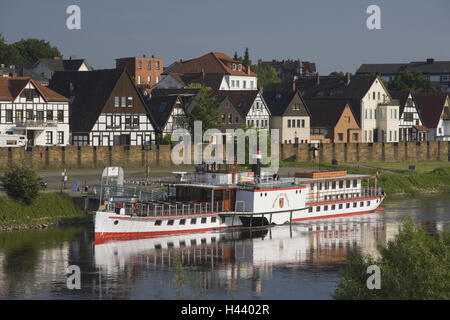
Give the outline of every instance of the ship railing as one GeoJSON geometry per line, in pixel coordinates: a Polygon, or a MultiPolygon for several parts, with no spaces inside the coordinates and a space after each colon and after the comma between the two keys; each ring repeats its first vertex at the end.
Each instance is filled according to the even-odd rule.
{"type": "Polygon", "coordinates": [[[369,187],[368,188],[354,189],[349,189],[327,190],[313,191],[309,190],[309,194],[307,198],[308,203],[320,202],[338,200],[357,199],[371,197],[379,197],[384,195],[384,191],[381,188],[369,187]]]}

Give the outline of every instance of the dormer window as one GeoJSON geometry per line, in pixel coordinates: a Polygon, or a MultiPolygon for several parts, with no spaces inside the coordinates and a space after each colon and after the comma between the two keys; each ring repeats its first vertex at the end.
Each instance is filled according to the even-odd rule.
{"type": "Polygon", "coordinates": [[[232,68],[233,71],[237,70],[236,69],[236,65],[237,64],[233,63],[232,68]]]}
{"type": "Polygon", "coordinates": [[[238,66],[238,70],[241,71],[242,71],[242,64],[239,64],[238,66]]]}

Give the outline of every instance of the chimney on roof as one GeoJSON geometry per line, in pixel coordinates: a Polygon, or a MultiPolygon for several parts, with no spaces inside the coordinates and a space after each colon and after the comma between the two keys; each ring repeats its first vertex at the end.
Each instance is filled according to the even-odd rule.
{"type": "Polygon", "coordinates": [[[263,92],[263,87],[261,87],[260,86],[259,91],[261,94],[262,96],[263,92]]]}
{"type": "Polygon", "coordinates": [[[318,72],[317,75],[316,84],[319,85],[320,83],[320,76],[318,72]]]}
{"type": "Polygon", "coordinates": [[[182,59],[181,57],[180,62],[183,63],[184,61],[183,57],[182,59]]]}
{"type": "Polygon", "coordinates": [[[427,64],[433,64],[434,63],[434,59],[432,58],[428,58],[427,60],[427,64]]]}
{"type": "Polygon", "coordinates": [[[250,66],[251,65],[247,66],[247,74],[250,75],[251,71],[250,66]]]}
{"type": "Polygon", "coordinates": [[[155,56],[153,55],[150,57],[155,58],[155,56]]]}
{"type": "Polygon", "coordinates": [[[296,90],[296,79],[298,79],[294,76],[292,79],[292,91],[295,92],[296,90]]]}
{"type": "Polygon", "coordinates": [[[76,60],[76,56],[71,56],[70,55],[69,60],[76,60]]]}
{"type": "Polygon", "coordinates": [[[202,78],[204,81],[205,77],[205,73],[204,68],[201,69],[202,78]]]}
{"type": "Polygon", "coordinates": [[[146,56],[147,55],[143,54],[143,58],[146,58],[146,56]]]}
{"type": "Polygon", "coordinates": [[[351,75],[352,74],[348,73],[346,75],[346,84],[348,85],[350,83],[351,79],[351,75]]]}

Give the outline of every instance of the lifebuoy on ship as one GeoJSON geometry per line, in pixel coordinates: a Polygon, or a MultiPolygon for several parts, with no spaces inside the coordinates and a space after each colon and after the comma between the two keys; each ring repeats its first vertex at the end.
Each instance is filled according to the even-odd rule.
{"type": "Polygon", "coordinates": [[[136,214],[137,213],[141,211],[141,205],[140,203],[137,203],[133,204],[133,210],[136,214]]]}

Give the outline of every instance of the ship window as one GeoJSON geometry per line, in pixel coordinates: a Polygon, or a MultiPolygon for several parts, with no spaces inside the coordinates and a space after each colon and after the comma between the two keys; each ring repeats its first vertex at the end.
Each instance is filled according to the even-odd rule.
{"type": "Polygon", "coordinates": [[[263,195],[263,193],[260,193],[261,198],[263,195]]]}
{"type": "Polygon", "coordinates": [[[114,223],[114,225],[117,225],[119,221],[117,220],[115,220],[114,223]]]}
{"type": "Polygon", "coordinates": [[[162,248],[161,244],[155,244],[155,246],[154,246],[156,250],[158,250],[162,249],[162,248]]]}
{"type": "Polygon", "coordinates": [[[179,221],[179,225],[185,225],[186,219],[182,219],[179,221]]]}
{"type": "Polygon", "coordinates": [[[367,206],[370,206],[370,201],[367,201],[367,206]]]}
{"type": "Polygon", "coordinates": [[[180,241],[179,244],[180,247],[185,247],[186,246],[186,242],[183,240],[184,241],[180,241]]]}
{"type": "Polygon", "coordinates": [[[364,206],[364,202],[360,202],[360,207],[363,207],[364,206]]]}
{"type": "Polygon", "coordinates": [[[332,205],[331,208],[331,210],[335,210],[335,205],[332,205]]]}
{"type": "Polygon", "coordinates": [[[313,212],[313,208],[311,207],[309,207],[308,212],[313,212]]]}
{"type": "Polygon", "coordinates": [[[191,246],[195,246],[196,244],[196,239],[192,239],[191,242],[190,240],[191,246]]]}
{"type": "Polygon", "coordinates": [[[325,205],[324,207],[324,211],[327,211],[328,209],[328,205],[325,205]]]}
{"type": "Polygon", "coordinates": [[[312,182],[310,185],[310,190],[314,190],[314,185],[312,182]]]}
{"type": "Polygon", "coordinates": [[[201,224],[206,223],[207,219],[208,218],[204,217],[201,219],[201,223],[203,223],[201,224]]]}
{"type": "Polygon", "coordinates": [[[156,220],[155,222],[155,226],[160,226],[162,222],[161,220],[156,220]]]}
{"type": "Polygon", "coordinates": [[[346,187],[349,188],[350,188],[350,185],[351,181],[350,180],[346,180],[346,187]]]}
{"type": "Polygon", "coordinates": [[[316,208],[316,212],[319,212],[320,210],[320,206],[317,206],[316,208]]]}
{"type": "Polygon", "coordinates": [[[226,217],[222,217],[222,224],[224,224],[226,220],[226,217]]]}
{"type": "Polygon", "coordinates": [[[216,237],[212,237],[211,239],[211,243],[216,243],[216,237]]]}
{"type": "Polygon", "coordinates": [[[342,209],[343,208],[343,204],[339,204],[339,209],[342,209]]]}
{"type": "Polygon", "coordinates": [[[216,217],[211,217],[211,223],[215,223],[216,221],[216,217]]]}
{"type": "Polygon", "coordinates": [[[336,189],[336,183],[334,180],[332,183],[332,189],[336,189]]]}
{"type": "Polygon", "coordinates": [[[343,187],[343,181],[339,181],[339,188],[342,189],[343,187]]]}
{"type": "Polygon", "coordinates": [[[357,187],[357,180],[353,180],[353,187],[357,187]]]}
{"type": "Polygon", "coordinates": [[[347,203],[346,206],[346,208],[350,208],[350,203],[347,203]]]}
{"type": "Polygon", "coordinates": [[[206,242],[206,238],[202,238],[201,241],[202,244],[206,244],[207,240],[206,242]]]}
{"type": "Polygon", "coordinates": [[[267,193],[265,193],[265,196],[267,196],[267,193]]]}
{"type": "Polygon", "coordinates": [[[192,218],[190,224],[196,224],[196,219],[194,218],[193,220],[192,218]]]}
{"type": "Polygon", "coordinates": [[[355,208],[357,207],[357,203],[355,201],[353,204],[354,209],[355,208]]]}
{"type": "Polygon", "coordinates": [[[167,225],[173,225],[174,224],[174,220],[168,220],[167,225]]]}
{"type": "Polygon", "coordinates": [[[173,242],[168,242],[167,245],[168,248],[173,248],[174,246],[173,242]]]}

